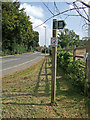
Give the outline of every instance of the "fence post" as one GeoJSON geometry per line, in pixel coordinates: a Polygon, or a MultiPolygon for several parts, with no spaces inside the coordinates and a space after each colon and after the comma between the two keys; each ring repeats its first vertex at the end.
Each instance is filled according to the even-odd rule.
{"type": "MultiPolygon", "coordinates": [[[[88,90],[87,87],[87,66],[88,58],[86,57],[85,70],[85,77],[84,90],[84,94],[86,98],[88,90]]],[[[86,45],[86,53],[88,53],[88,47],[86,45]]]]}
{"type": "MultiPolygon", "coordinates": [[[[88,99],[90,99],[90,8],[88,8],[88,14],[89,18],[88,27],[88,57],[87,66],[87,70],[88,76],[87,74],[88,84],[88,94],[87,92],[88,96],[88,99]]],[[[90,117],[90,104],[88,104],[88,117],[90,117]]],[[[88,3],[90,6],[90,1],[88,3]]]]}
{"type": "Polygon", "coordinates": [[[69,49],[68,51],[69,47],[70,46],[67,46],[66,50],[68,53],[69,49]]]}
{"type": "Polygon", "coordinates": [[[74,45],[73,50],[73,64],[75,62],[76,52],[76,45],[74,45]]]}
{"type": "MultiPolygon", "coordinates": [[[[90,38],[88,41],[88,53],[87,66],[87,94],[89,100],[90,98],[90,38]]],[[[88,117],[90,117],[90,105],[88,103],[88,117]]]]}

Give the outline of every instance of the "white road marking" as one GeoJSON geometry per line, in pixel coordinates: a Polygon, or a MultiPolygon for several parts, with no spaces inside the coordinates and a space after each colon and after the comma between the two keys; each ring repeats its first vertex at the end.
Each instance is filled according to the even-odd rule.
{"type": "Polygon", "coordinates": [[[40,55],[44,55],[46,54],[42,54],[40,55]]]}
{"type": "Polygon", "coordinates": [[[34,53],[32,54],[34,54],[38,53],[36,52],[34,53]]]}
{"type": "MultiPolygon", "coordinates": [[[[5,60],[3,61],[2,59],[2,63],[9,62],[21,59],[22,58],[17,58],[19,59],[15,59],[5,60]]],[[[1,62],[1,61],[0,60],[0,62],[1,62]]]]}
{"type": "MultiPolygon", "coordinates": [[[[16,59],[4,60],[1,59],[0,63],[1,62],[3,63],[13,61],[21,59],[22,58],[18,58],[16,59]]],[[[36,52],[32,54],[30,54],[30,56],[34,54],[37,54],[37,52],[36,52]]]]}
{"type": "Polygon", "coordinates": [[[40,56],[34,59],[23,63],[12,67],[10,67],[6,69],[0,70],[1,71],[7,70],[10,69],[23,65],[28,63],[38,58],[40,58],[40,56]]]}

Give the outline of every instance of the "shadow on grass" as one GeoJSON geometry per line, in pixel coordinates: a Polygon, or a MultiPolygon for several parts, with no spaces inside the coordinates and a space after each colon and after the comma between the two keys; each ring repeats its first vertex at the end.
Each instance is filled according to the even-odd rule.
{"type": "Polygon", "coordinates": [[[45,60],[44,60],[40,69],[38,77],[36,86],[35,87],[34,92],[38,92],[39,85],[40,81],[40,77],[43,67],[45,60]]]}
{"type": "Polygon", "coordinates": [[[47,70],[51,68],[47,66],[49,61],[48,62],[48,58],[46,57],[40,69],[40,71],[38,77],[37,83],[34,90],[34,93],[40,96],[43,96],[41,95],[45,96],[49,96],[50,95],[49,90],[50,92],[50,87],[48,77],[48,75],[52,75],[47,73],[49,72],[47,70]],[[43,91],[45,92],[43,93],[38,93],[38,91],[41,91],[37,89],[39,89],[40,78],[41,76],[45,77],[45,90],[41,90],[43,91]],[[42,74],[42,70],[44,69],[44,62],[45,64],[45,74],[42,74]]]}
{"type": "Polygon", "coordinates": [[[42,93],[33,93],[35,94],[32,93],[30,94],[9,94],[5,95],[5,98],[13,97],[26,96],[32,96],[39,97],[43,97],[47,95],[48,94],[42,93]]]}
{"type": "Polygon", "coordinates": [[[8,104],[15,105],[33,105],[46,106],[50,106],[50,103],[45,103],[47,104],[41,103],[40,104],[34,103],[21,103],[13,102],[9,102],[7,103],[2,103],[5,105],[10,105],[8,104]]]}
{"type": "Polygon", "coordinates": [[[45,69],[45,74],[46,78],[45,83],[45,92],[48,96],[49,95],[50,87],[48,79],[48,77],[47,73],[48,75],[47,70],[47,60],[46,58],[45,69]]]}
{"type": "MultiPolygon", "coordinates": [[[[48,63],[47,59],[49,58],[46,58],[43,62],[40,69],[38,76],[37,83],[34,89],[34,90],[29,93],[25,93],[25,91],[11,91],[11,93],[8,93],[8,90],[7,93],[4,93],[3,96],[4,99],[2,100],[5,100],[5,98],[9,98],[9,99],[21,97],[29,97],[27,96],[31,97],[29,96],[33,97],[33,96],[37,97],[37,99],[40,97],[46,97],[50,96],[50,92],[49,94],[50,89],[48,77],[48,71],[47,70],[49,69],[47,65],[48,63]],[[44,73],[45,81],[44,80],[45,84],[46,85],[42,86],[46,88],[44,90],[42,89],[39,90],[39,85],[41,81],[40,80],[40,79],[42,72],[43,69],[45,69],[45,75],[44,73]],[[45,66],[44,68],[44,64],[45,62],[45,66]]],[[[7,104],[9,104],[8,102],[7,104]]]]}
{"type": "MultiPolygon", "coordinates": [[[[51,75],[49,74],[48,73],[49,66],[48,68],[47,64],[48,66],[48,62],[47,57],[43,62],[40,69],[38,76],[37,83],[34,89],[34,93],[33,90],[29,95],[28,93],[26,94],[24,90],[23,92],[25,93],[20,93],[20,91],[16,91],[17,92],[16,95],[14,91],[14,95],[13,93],[5,95],[5,98],[9,98],[10,96],[10,99],[14,97],[18,97],[16,98],[21,97],[28,97],[29,96],[30,98],[30,95],[32,99],[33,96],[37,97],[37,99],[40,97],[46,97],[50,96],[50,87],[48,77],[48,75],[51,75]],[[39,80],[42,79],[40,77],[42,76],[42,70],[45,69],[45,74],[43,74],[44,78],[45,76],[45,82],[44,80],[45,83],[43,87],[45,87],[44,91],[43,89],[41,89],[39,90],[40,85],[39,87],[40,82],[43,82],[39,80]],[[44,66],[45,64],[45,68],[44,66]]],[[[12,102],[8,102],[6,103],[2,103],[5,104],[20,105],[39,105],[44,106],[45,105],[49,106],[51,104],[47,103],[49,104],[45,103],[47,104],[42,103],[36,104],[38,103],[24,103],[12,102]]]]}

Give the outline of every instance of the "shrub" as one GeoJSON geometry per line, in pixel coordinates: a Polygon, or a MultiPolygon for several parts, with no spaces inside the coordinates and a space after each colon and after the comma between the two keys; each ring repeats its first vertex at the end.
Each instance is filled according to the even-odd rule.
{"type": "Polygon", "coordinates": [[[80,64],[84,65],[84,62],[83,62],[79,59],[74,62],[72,65],[71,61],[72,63],[72,59],[70,58],[70,54],[72,53],[66,53],[68,52],[62,53],[62,52],[58,54],[57,59],[57,65],[58,69],[59,67],[63,69],[65,76],[64,74],[65,79],[72,83],[73,86],[77,88],[82,92],[84,92],[84,84],[85,74],[84,69],[80,67],[80,64]]]}

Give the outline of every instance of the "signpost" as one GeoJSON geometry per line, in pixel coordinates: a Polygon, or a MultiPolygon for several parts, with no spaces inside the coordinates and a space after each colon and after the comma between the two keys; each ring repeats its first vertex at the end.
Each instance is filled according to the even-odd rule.
{"type": "Polygon", "coordinates": [[[53,19],[53,34],[51,39],[52,53],[52,74],[51,87],[51,105],[54,105],[56,90],[56,67],[57,53],[57,46],[58,42],[57,35],[57,29],[63,29],[65,26],[66,25],[64,21],[63,20],[59,20],[53,19]]]}

